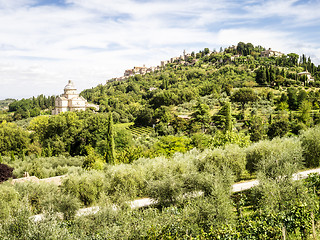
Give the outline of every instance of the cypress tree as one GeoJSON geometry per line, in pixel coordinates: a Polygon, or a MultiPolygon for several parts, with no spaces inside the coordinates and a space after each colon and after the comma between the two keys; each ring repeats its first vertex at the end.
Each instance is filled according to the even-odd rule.
{"type": "Polygon", "coordinates": [[[231,111],[231,106],[230,102],[226,102],[225,105],[225,132],[230,131],[232,131],[232,126],[231,111]]]}
{"type": "Polygon", "coordinates": [[[271,124],[272,124],[273,120],[272,122],[273,119],[272,114],[270,114],[268,123],[271,124]]]}
{"type": "Polygon", "coordinates": [[[107,163],[114,164],[114,157],[115,159],[114,152],[115,152],[114,147],[114,141],[113,124],[113,120],[112,115],[110,112],[108,119],[108,124],[106,140],[107,140],[107,146],[106,150],[105,159],[107,163]]]}
{"type": "Polygon", "coordinates": [[[266,82],[270,83],[268,79],[267,72],[267,70],[263,69],[262,68],[261,77],[261,83],[266,84],[266,82]]]}
{"type": "Polygon", "coordinates": [[[15,160],[15,156],[13,151],[11,151],[11,162],[14,162],[15,160]]]}
{"type": "Polygon", "coordinates": [[[23,149],[21,156],[21,160],[24,161],[25,161],[25,151],[23,149]]]}
{"type": "Polygon", "coordinates": [[[268,68],[266,68],[265,70],[266,78],[269,85],[271,81],[270,72],[268,68]]]}

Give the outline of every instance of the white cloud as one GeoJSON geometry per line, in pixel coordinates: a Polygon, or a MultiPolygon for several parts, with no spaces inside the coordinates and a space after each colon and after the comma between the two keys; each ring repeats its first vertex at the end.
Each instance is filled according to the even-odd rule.
{"type": "Polygon", "coordinates": [[[250,42],[255,45],[259,45],[276,50],[280,51],[286,54],[294,52],[300,55],[305,54],[310,57],[316,64],[320,64],[320,46],[316,44],[301,41],[299,38],[295,38],[296,33],[292,32],[288,32],[266,29],[265,30],[261,29],[239,28],[233,29],[227,29],[219,31],[218,38],[219,44],[229,46],[240,41],[245,42],[250,42]]]}
{"type": "Polygon", "coordinates": [[[284,32],[280,31],[258,29],[242,28],[236,28],[232,29],[224,29],[219,32],[218,36],[218,40],[220,44],[229,45],[240,42],[240,41],[245,42],[250,42],[255,45],[258,45],[280,49],[285,49],[286,42],[284,41],[290,37],[289,33],[284,32]]]}
{"type": "Polygon", "coordinates": [[[280,17],[285,24],[304,25],[310,25],[308,24],[317,25],[319,22],[319,15],[320,1],[305,1],[301,2],[297,0],[271,0],[267,1],[259,1],[254,5],[248,6],[244,8],[249,12],[249,17],[258,18],[262,19],[268,17],[280,17]]]}
{"type": "MultiPolygon", "coordinates": [[[[115,1],[107,0],[67,0],[68,6],[53,5],[29,7],[37,0],[0,0],[0,29],[1,33],[0,44],[0,99],[7,97],[28,97],[41,94],[59,94],[69,78],[74,80],[79,89],[94,87],[100,83],[104,83],[106,79],[122,75],[125,69],[144,64],[148,65],[158,65],[161,61],[181,54],[184,48],[188,51],[197,51],[205,47],[214,48],[235,44],[240,41],[250,42],[286,52],[291,51],[304,52],[312,56],[319,56],[319,43],[314,41],[306,42],[301,41],[301,34],[297,34],[294,25],[280,24],[294,18],[295,22],[304,20],[316,22],[320,20],[316,13],[316,8],[307,9],[307,4],[297,5],[295,1],[256,1],[252,0],[242,1],[180,0],[164,1],[148,1],[140,2],[132,0],[119,0],[115,1]],[[268,23],[268,17],[279,16],[282,21],[274,23],[268,23]]],[[[315,33],[310,32],[308,40],[315,33]]],[[[320,6],[317,1],[314,6],[320,6]]]]}

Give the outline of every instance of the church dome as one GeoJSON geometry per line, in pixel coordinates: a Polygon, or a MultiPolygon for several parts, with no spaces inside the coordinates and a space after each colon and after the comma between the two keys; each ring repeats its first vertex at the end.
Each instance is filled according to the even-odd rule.
{"type": "Polygon", "coordinates": [[[73,82],[70,80],[69,81],[67,85],[66,85],[64,89],[67,90],[76,90],[76,89],[73,82]]]}

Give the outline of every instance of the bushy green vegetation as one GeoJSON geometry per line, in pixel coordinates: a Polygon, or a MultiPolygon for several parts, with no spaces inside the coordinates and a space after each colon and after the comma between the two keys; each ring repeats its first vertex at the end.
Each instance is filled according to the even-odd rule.
{"type": "MultiPolygon", "coordinates": [[[[224,147],[209,149],[203,151],[194,149],[185,153],[176,153],[170,157],[142,158],[129,164],[105,165],[104,170],[76,170],[64,178],[61,186],[39,183],[2,184],[0,193],[1,219],[0,236],[6,240],[8,235],[12,239],[30,239],[36,234],[44,238],[87,239],[120,239],[166,238],[181,239],[185,238],[192,239],[281,239],[284,233],[289,238],[307,239],[318,232],[317,224],[320,220],[319,207],[320,175],[312,175],[307,180],[293,181],[292,174],[303,168],[306,161],[304,153],[308,147],[307,143],[314,144],[315,140],[320,141],[320,137],[307,138],[310,133],[307,129],[301,137],[281,138],[265,140],[250,146],[241,148],[237,145],[228,145],[224,147]],[[249,171],[254,171],[261,184],[247,192],[232,193],[231,185],[245,175],[249,171]],[[155,205],[140,209],[131,209],[128,201],[149,196],[155,200],[155,205]],[[93,215],[77,217],[75,213],[77,209],[89,206],[100,206],[100,211],[93,215]],[[29,216],[43,212],[47,218],[36,224],[29,216]],[[55,215],[56,211],[64,213],[62,219],[55,215]],[[47,227],[46,231],[40,233],[39,227],[47,227]],[[248,166],[255,166],[251,170],[248,166]]],[[[64,158],[52,165],[73,160],[64,158]]],[[[319,127],[309,130],[317,133],[319,127]]],[[[53,157],[50,162],[55,162],[53,157]]]]}
{"type": "Polygon", "coordinates": [[[50,110],[54,107],[55,101],[55,96],[52,96],[46,97],[43,95],[39,95],[39,96],[26,99],[17,100],[10,103],[8,111],[14,113],[13,116],[8,116],[7,120],[18,120],[25,119],[31,117],[39,116],[41,113],[51,114],[50,110]]]}
{"type": "Polygon", "coordinates": [[[44,110],[54,106],[54,97],[40,96],[13,102],[9,106],[7,122],[27,117],[35,117],[14,122],[20,127],[3,123],[0,127],[9,133],[0,150],[1,155],[19,154],[44,156],[75,155],[88,155],[86,147],[90,145],[102,158],[107,160],[109,155],[105,149],[111,149],[114,163],[131,162],[141,156],[150,157],[177,151],[184,151],[194,147],[202,148],[222,146],[228,143],[235,143],[244,146],[263,139],[293,135],[298,135],[300,131],[319,123],[320,116],[319,112],[320,94],[318,87],[320,78],[320,69],[313,64],[309,58],[292,53],[278,57],[259,57],[263,47],[241,42],[234,48],[228,48],[219,52],[211,52],[206,49],[192,55],[187,62],[176,61],[168,64],[160,71],[143,75],[130,76],[126,81],[115,81],[86,90],[81,93],[86,99],[100,105],[100,113],[92,114],[88,112],[76,113],[67,113],[49,117],[30,113],[37,109],[44,110]],[[114,138],[107,138],[108,124],[108,113],[115,124],[135,124],[121,130],[115,127],[114,138]],[[186,140],[188,146],[172,148],[177,137],[186,140]],[[306,76],[297,74],[307,69],[315,80],[310,82],[306,76]],[[22,139],[18,145],[12,144],[19,133],[22,139]],[[114,149],[106,143],[114,139],[114,149]],[[149,142],[142,141],[147,136],[153,139],[149,142]],[[169,149],[159,150],[159,145],[169,149]]]}
{"type": "Polygon", "coordinates": [[[21,178],[25,172],[40,178],[64,175],[61,186],[42,183],[23,183],[12,185],[7,182],[0,185],[0,239],[280,239],[285,235],[289,239],[307,239],[314,234],[320,234],[318,225],[320,221],[319,203],[320,177],[316,175],[310,176],[307,180],[293,181],[292,174],[301,169],[319,167],[320,123],[320,66],[316,67],[309,58],[292,53],[278,57],[261,58],[260,53],[265,48],[239,42],[238,47],[210,53],[209,48],[194,54],[184,63],[178,61],[166,65],[161,71],[131,77],[124,81],[115,81],[83,91],[81,95],[90,101],[100,105],[100,113],[82,112],[68,112],[53,116],[39,115],[53,107],[54,97],[40,97],[12,102],[9,106],[9,111],[2,111],[0,117],[0,162],[14,168],[13,175],[21,178]],[[233,182],[258,178],[260,185],[246,192],[232,193],[233,182]],[[130,200],[147,197],[154,199],[154,205],[140,209],[131,209],[130,200]],[[76,216],[76,211],[81,207],[100,206],[100,212],[90,216],[76,216]],[[46,219],[35,223],[30,216],[43,213],[46,219]],[[306,70],[311,73],[315,81],[309,81],[307,77],[298,73],[306,70]]]}

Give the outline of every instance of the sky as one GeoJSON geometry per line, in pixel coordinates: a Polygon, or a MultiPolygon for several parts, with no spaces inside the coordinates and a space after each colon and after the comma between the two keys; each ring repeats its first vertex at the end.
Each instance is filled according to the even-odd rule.
{"type": "Polygon", "coordinates": [[[79,91],[105,83],[109,79],[122,76],[125,70],[138,66],[158,66],[160,62],[182,54],[184,49],[188,52],[197,52],[206,48],[218,50],[236,44],[240,41],[273,49],[287,54],[292,52],[309,56],[316,65],[320,65],[320,0],[301,1],[295,0],[156,0],[0,0],[0,99],[10,98],[21,99],[43,94],[47,96],[62,94],[68,80],[73,80],[79,91]]]}

